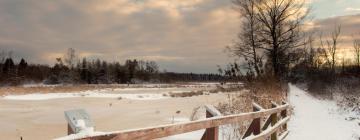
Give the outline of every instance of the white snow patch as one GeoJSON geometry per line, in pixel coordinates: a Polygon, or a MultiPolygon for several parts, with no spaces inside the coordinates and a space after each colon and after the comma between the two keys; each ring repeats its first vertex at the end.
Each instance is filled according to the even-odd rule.
{"type": "Polygon", "coordinates": [[[76,121],[76,127],[81,129],[80,130],[78,133],[69,135],[64,137],[54,139],[57,140],[70,140],[79,139],[84,137],[88,137],[98,135],[105,134],[102,132],[95,132],[93,127],[86,127],[85,121],[81,119],[76,121]]]}
{"type": "Polygon", "coordinates": [[[349,121],[345,120],[345,116],[338,112],[338,108],[335,102],[336,101],[319,100],[313,97],[304,91],[300,89],[293,85],[289,85],[290,87],[290,102],[294,107],[294,113],[288,125],[290,133],[286,139],[289,140],[312,139],[319,140],[358,140],[360,136],[360,127],[357,123],[353,121],[349,121]]]}
{"type": "Polygon", "coordinates": [[[62,99],[63,98],[82,98],[80,97],[87,98],[120,98],[134,100],[155,100],[168,98],[170,97],[166,97],[161,94],[115,94],[101,93],[91,92],[87,91],[89,92],[73,93],[57,93],[39,94],[41,93],[36,94],[16,95],[7,95],[2,97],[2,99],[9,100],[31,100],[35,101],[40,100],[62,99]]]}
{"type": "Polygon", "coordinates": [[[174,123],[183,122],[188,122],[191,120],[189,118],[183,117],[175,117],[173,118],[169,118],[168,120],[174,123]]]}
{"type": "Polygon", "coordinates": [[[78,132],[80,133],[74,134],[73,134],[66,136],[58,138],[53,139],[55,140],[71,140],[80,139],[86,137],[96,136],[105,134],[107,133],[101,132],[94,132],[94,128],[90,127],[92,128],[86,128],[85,130],[78,132]]]}
{"type": "Polygon", "coordinates": [[[187,133],[185,133],[181,134],[168,137],[161,139],[162,140],[196,140],[201,139],[204,133],[205,133],[205,129],[201,130],[199,130],[187,133]]]}

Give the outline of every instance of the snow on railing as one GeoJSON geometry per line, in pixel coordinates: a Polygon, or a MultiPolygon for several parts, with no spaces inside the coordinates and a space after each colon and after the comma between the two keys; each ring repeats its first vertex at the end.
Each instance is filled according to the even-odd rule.
{"type": "Polygon", "coordinates": [[[287,123],[291,117],[287,115],[287,110],[289,109],[289,105],[283,101],[282,105],[278,105],[274,102],[271,103],[273,108],[269,109],[264,109],[259,104],[253,103],[254,112],[244,113],[226,116],[222,116],[220,112],[214,107],[210,105],[205,106],[206,110],[206,119],[189,122],[172,124],[146,128],[121,131],[114,132],[88,137],[80,138],[83,140],[144,140],[160,138],[191,132],[199,130],[206,129],[201,139],[202,140],[218,140],[219,136],[219,126],[253,120],[245,133],[241,139],[248,140],[264,140],[269,138],[272,140],[284,139],[288,133],[286,122],[287,123]],[[264,118],[267,117],[267,118],[264,122],[264,118]]]}

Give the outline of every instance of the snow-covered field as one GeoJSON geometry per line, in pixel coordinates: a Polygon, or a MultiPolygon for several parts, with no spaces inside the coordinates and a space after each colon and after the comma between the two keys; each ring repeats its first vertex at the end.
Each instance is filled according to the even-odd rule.
{"type": "Polygon", "coordinates": [[[355,117],[353,112],[344,112],[336,105],[335,101],[321,100],[315,98],[310,95],[304,91],[293,85],[289,85],[290,87],[290,103],[294,108],[294,113],[289,123],[289,128],[290,132],[287,138],[289,140],[348,140],[360,140],[360,120],[355,120],[349,121],[348,119],[350,116],[355,117]]]}
{"type": "MultiPolygon", "coordinates": [[[[22,95],[7,95],[0,98],[0,139],[20,139],[18,138],[42,140],[58,138],[66,138],[66,123],[63,112],[67,110],[82,108],[88,111],[91,116],[96,128],[94,131],[84,131],[83,135],[90,135],[108,132],[148,127],[167,124],[190,121],[194,108],[208,104],[215,104],[229,100],[226,94],[214,94],[181,98],[170,98],[164,94],[186,92],[200,89],[189,86],[180,88],[124,88],[106,89],[73,93],[42,93],[22,95]]],[[[341,110],[334,101],[322,100],[315,98],[293,85],[290,85],[289,102],[294,108],[292,116],[288,126],[290,132],[286,140],[312,139],[317,140],[358,140],[360,136],[360,127],[359,114],[354,113],[341,110]]],[[[202,138],[201,137],[205,130],[199,130],[194,132],[168,137],[161,140],[189,140],[202,138]]],[[[225,135],[231,131],[233,126],[220,126],[220,135],[219,139],[226,139],[225,135]]],[[[204,110],[200,114],[205,115],[204,110]]]]}
{"type": "MultiPolygon", "coordinates": [[[[175,94],[185,92],[205,90],[214,88],[215,83],[203,83],[193,85],[166,87],[161,87],[150,85],[149,87],[145,86],[125,88],[112,88],[70,93],[42,93],[42,92],[30,94],[11,94],[11,93],[0,96],[0,140],[5,140],[20,139],[21,136],[24,140],[46,140],[63,137],[67,135],[67,128],[66,121],[64,117],[64,111],[76,109],[85,109],[90,115],[95,125],[95,132],[108,132],[169,124],[179,122],[189,121],[193,112],[194,108],[208,104],[216,104],[227,100],[227,94],[214,94],[198,96],[172,98],[166,94],[175,94]]],[[[89,131],[84,131],[84,136],[89,131]]]]}

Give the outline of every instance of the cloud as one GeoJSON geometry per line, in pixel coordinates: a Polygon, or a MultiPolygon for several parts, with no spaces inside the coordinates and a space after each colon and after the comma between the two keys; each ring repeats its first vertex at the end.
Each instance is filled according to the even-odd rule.
{"type": "MultiPolygon", "coordinates": [[[[216,72],[216,65],[223,64],[231,61],[223,51],[225,46],[235,40],[240,24],[238,14],[232,8],[231,1],[215,0],[97,0],[76,1],[72,0],[50,1],[28,0],[0,0],[0,50],[12,50],[18,58],[23,57],[33,63],[53,64],[56,57],[60,57],[70,47],[75,49],[81,57],[104,59],[110,61],[118,61],[122,62],[127,59],[146,59],[158,61],[160,67],[169,71],[186,72],[216,72]]],[[[342,23],[344,36],[350,36],[359,30],[360,16],[345,16],[315,21],[307,25],[326,32],[331,32],[335,22],[342,23]]]]}
{"type": "Polygon", "coordinates": [[[129,15],[134,13],[142,11],[144,8],[143,4],[139,2],[135,1],[123,0],[103,0],[103,1],[96,3],[94,3],[95,10],[101,11],[104,12],[114,12],[117,14],[125,15],[129,15]]]}
{"type": "Polygon", "coordinates": [[[137,0],[136,1],[132,0],[106,0],[95,3],[94,2],[95,9],[100,11],[107,12],[114,12],[118,14],[125,15],[129,15],[140,12],[150,12],[158,10],[165,12],[170,17],[174,19],[178,19],[182,17],[182,12],[190,11],[194,9],[197,5],[201,4],[206,1],[204,0],[188,0],[184,1],[178,0],[145,0],[141,1],[137,0]]]}
{"type": "Polygon", "coordinates": [[[360,10],[360,8],[356,8],[348,7],[344,10],[347,12],[359,12],[360,10]]]}
{"type": "Polygon", "coordinates": [[[61,54],[65,53],[67,48],[75,48],[81,57],[99,58],[111,61],[122,61],[135,58],[156,60],[161,67],[169,71],[190,72],[216,72],[216,65],[228,62],[227,55],[223,53],[224,46],[228,44],[236,35],[238,28],[237,14],[231,7],[231,1],[205,0],[105,0],[100,1],[96,0],[78,1],[69,0],[55,1],[21,0],[0,0],[0,50],[14,50],[14,55],[25,58],[31,62],[50,64],[54,63],[54,58],[62,56],[61,54]]]}

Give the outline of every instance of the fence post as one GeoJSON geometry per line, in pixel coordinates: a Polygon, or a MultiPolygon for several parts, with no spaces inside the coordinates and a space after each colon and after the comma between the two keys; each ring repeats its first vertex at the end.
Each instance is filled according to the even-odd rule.
{"type": "MultiPolygon", "coordinates": [[[[274,126],[278,121],[278,114],[276,113],[272,114],[270,117],[271,121],[271,125],[274,126]]],[[[276,131],[272,134],[271,135],[271,140],[277,140],[278,135],[277,137],[277,131],[276,131]]],[[[274,102],[272,102],[272,108],[275,108],[279,106],[274,102]]]]}
{"type": "Polygon", "coordinates": [[[67,131],[68,129],[67,133],[68,131],[68,135],[74,134],[75,133],[71,127],[70,124],[67,124],[67,131]]]}
{"type": "MultiPolygon", "coordinates": [[[[286,109],[282,111],[281,112],[281,117],[283,118],[287,117],[287,109],[286,109]]],[[[283,128],[286,132],[287,130],[287,126],[286,122],[283,126],[283,128]]],[[[283,101],[282,104],[283,105],[287,104],[287,103],[283,101]]]]}
{"type": "MultiPolygon", "coordinates": [[[[205,130],[205,132],[202,137],[201,140],[218,140],[219,130],[219,126],[216,127],[208,128],[205,130]]],[[[221,113],[214,107],[210,105],[206,105],[205,107],[206,111],[206,118],[209,118],[217,116],[221,116],[221,113]]]]}
{"type": "MultiPolygon", "coordinates": [[[[243,139],[249,136],[253,133],[255,135],[257,135],[261,133],[261,118],[254,118],[249,127],[245,133],[243,137],[243,139]]],[[[256,112],[262,110],[263,108],[259,105],[255,103],[253,103],[253,111],[256,112]]]]}

